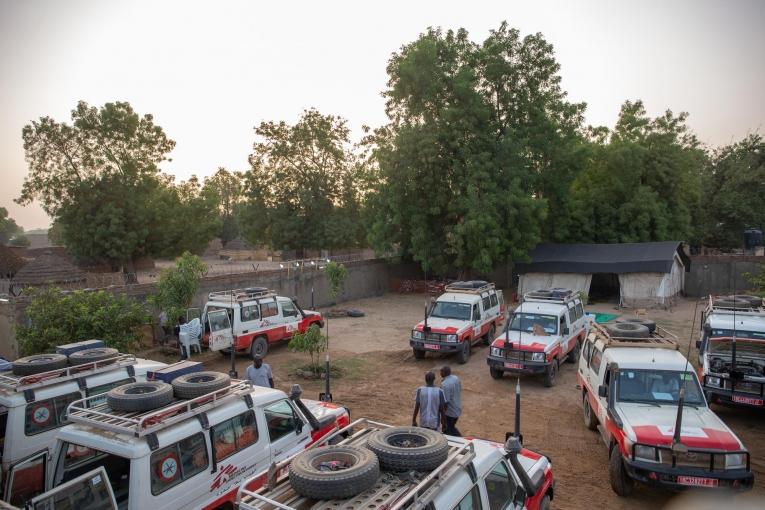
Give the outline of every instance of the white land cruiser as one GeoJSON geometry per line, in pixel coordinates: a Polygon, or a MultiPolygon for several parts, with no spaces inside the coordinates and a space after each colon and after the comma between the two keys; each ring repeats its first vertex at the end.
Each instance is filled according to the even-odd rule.
{"type": "MultiPolygon", "coordinates": [[[[55,433],[66,424],[65,413],[67,406],[75,400],[101,395],[117,386],[145,379],[147,371],[165,367],[164,363],[136,358],[132,355],[120,354],[115,349],[103,348],[89,348],[64,354],[46,354],[22,358],[13,363],[14,370],[0,372],[0,455],[2,459],[2,482],[0,489],[3,500],[8,499],[5,491],[8,473],[19,463],[42,452],[50,452],[55,445],[55,433]]],[[[31,478],[23,483],[38,484],[42,481],[42,471],[26,473],[31,478]]]]}
{"type": "MultiPolygon", "coordinates": [[[[426,429],[409,427],[395,427],[362,419],[333,434],[352,434],[334,446],[317,445],[290,458],[251,478],[239,491],[238,506],[239,510],[262,510],[278,508],[285,510],[312,510],[339,508],[352,510],[447,509],[513,509],[548,510],[554,494],[554,484],[550,461],[547,457],[523,448],[516,437],[509,437],[506,445],[477,438],[456,438],[426,429]],[[250,488],[257,480],[260,487],[257,491],[250,488]]],[[[332,434],[321,443],[332,441],[332,434]]]]}
{"type": "Polygon", "coordinates": [[[584,313],[583,305],[579,297],[569,289],[539,290],[525,294],[521,305],[511,314],[503,333],[493,341],[487,360],[491,376],[496,379],[502,378],[505,372],[528,374],[543,374],[545,386],[551,387],[555,384],[560,364],[564,360],[574,363],[578,360],[581,345],[591,328],[592,318],[584,313]]]}
{"type": "Polygon", "coordinates": [[[216,347],[216,341],[226,346],[235,345],[236,353],[246,353],[252,356],[265,356],[271,344],[291,339],[295,332],[304,332],[313,324],[323,328],[322,316],[319,312],[303,310],[294,299],[278,296],[274,291],[263,288],[250,288],[210,293],[201,316],[201,322],[205,325],[201,340],[213,350],[225,351],[216,347]]]}
{"type": "Polygon", "coordinates": [[[762,297],[740,296],[720,298],[710,296],[708,305],[703,315],[701,338],[697,343],[699,351],[699,364],[698,373],[709,404],[715,402],[762,408],[765,400],[765,311],[762,307],[762,297]]]}
{"type": "Polygon", "coordinates": [[[410,343],[415,358],[422,359],[427,351],[442,353],[457,353],[459,363],[466,363],[469,359],[472,345],[482,340],[487,346],[501,324],[504,313],[504,302],[501,290],[496,290],[494,284],[483,281],[452,282],[446,286],[445,291],[426,312],[424,320],[416,325],[411,334],[410,343]]]}
{"type": "MultiPolygon", "coordinates": [[[[102,466],[119,509],[231,509],[239,486],[246,477],[290,456],[330,432],[349,424],[349,412],[344,408],[330,403],[301,401],[298,386],[291,397],[276,389],[252,386],[245,381],[231,381],[225,373],[191,372],[174,378],[171,384],[155,381],[125,385],[111,390],[106,397],[107,402],[90,397],[72,402],[67,411],[70,424],[58,430],[56,447],[52,455],[45,452],[15,466],[8,474],[10,503],[22,507],[45,490],[58,487],[102,466]],[[45,475],[45,483],[31,486],[22,473],[36,470],[45,475]],[[114,411],[117,406],[134,411],[114,411]],[[138,409],[160,405],[147,411],[138,409]]],[[[99,499],[96,484],[91,484],[92,494],[80,494],[81,498],[99,499]]]]}
{"type": "Polygon", "coordinates": [[[609,451],[609,478],[612,489],[620,496],[630,495],[635,482],[670,488],[694,487],[740,489],[750,489],[753,484],[749,453],[738,438],[708,406],[696,376],[688,361],[678,350],[675,336],[656,326],[652,333],[644,324],[615,323],[603,327],[596,325],[584,344],[577,374],[582,393],[585,425],[590,429],[598,431],[609,451]],[[684,387],[684,399],[680,391],[684,387]]]}

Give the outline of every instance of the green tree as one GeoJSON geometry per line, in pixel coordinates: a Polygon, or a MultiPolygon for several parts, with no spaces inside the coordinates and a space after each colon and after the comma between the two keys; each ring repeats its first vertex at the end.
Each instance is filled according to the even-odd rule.
{"type": "Polygon", "coordinates": [[[141,327],[148,322],[149,317],[145,309],[135,302],[121,296],[116,296],[105,291],[90,292],[78,291],[65,294],[55,287],[48,287],[29,290],[31,301],[26,310],[30,325],[18,327],[16,334],[23,352],[27,355],[50,352],[58,345],[95,338],[104,340],[107,345],[118,349],[122,352],[128,352],[138,343],[142,336],[141,327]]]}
{"type": "Polygon", "coordinates": [[[0,244],[6,244],[13,237],[23,233],[23,229],[11,218],[9,217],[7,209],[3,207],[0,207],[0,244]]]}
{"type": "Polygon", "coordinates": [[[11,246],[20,247],[30,247],[30,241],[24,233],[21,233],[16,235],[7,243],[11,246]]]}
{"type": "Polygon", "coordinates": [[[170,325],[174,326],[177,322],[178,317],[185,315],[185,311],[191,304],[194,297],[198,291],[201,279],[207,271],[207,266],[196,256],[186,251],[182,256],[177,259],[175,267],[162,271],[157,287],[157,292],[149,298],[150,303],[167,313],[170,325]]]}
{"type": "Polygon", "coordinates": [[[320,327],[312,324],[304,333],[299,332],[294,334],[288,345],[289,350],[295,352],[308,353],[311,360],[311,365],[314,375],[318,375],[320,370],[320,359],[321,353],[325,351],[327,347],[327,337],[321,333],[320,327]]]}
{"type": "Polygon", "coordinates": [[[326,264],[325,271],[330,284],[330,289],[329,293],[332,299],[335,299],[340,290],[343,286],[348,274],[347,269],[345,265],[331,261],[326,264]]]}
{"type": "Polygon", "coordinates": [[[240,236],[240,222],[238,216],[241,212],[241,204],[243,196],[243,174],[239,172],[230,172],[221,166],[216,173],[205,179],[202,191],[203,195],[216,204],[219,217],[219,222],[217,234],[224,244],[240,236]]]}
{"type": "Polygon", "coordinates": [[[330,115],[324,115],[313,109],[306,111],[295,125],[289,125],[284,122],[263,122],[255,130],[258,138],[249,159],[252,168],[246,175],[245,195],[246,201],[243,212],[242,228],[246,238],[253,244],[265,244],[277,249],[324,249],[356,246],[362,236],[357,207],[358,203],[355,182],[359,166],[351,147],[346,120],[330,115]]]}

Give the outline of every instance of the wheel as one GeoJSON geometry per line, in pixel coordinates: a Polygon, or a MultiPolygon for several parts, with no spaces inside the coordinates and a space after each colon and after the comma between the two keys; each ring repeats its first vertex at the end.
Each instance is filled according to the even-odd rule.
{"type": "Polygon", "coordinates": [[[107,403],[110,408],[117,411],[137,412],[150,410],[167,405],[173,401],[173,386],[164,382],[156,381],[130,383],[114,388],[107,393],[107,403]]]}
{"type": "Polygon", "coordinates": [[[490,374],[493,379],[502,379],[503,377],[503,371],[495,368],[494,367],[490,367],[490,374]]]}
{"type": "Polygon", "coordinates": [[[650,337],[650,332],[647,326],[640,324],[621,322],[606,324],[606,330],[612,337],[621,338],[646,338],[650,337]]]}
{"type": "Polygon", "coordinates": [[[471,343],[470,339],[465,339],[463,342],[463,349],[459,353],[457,358],[459,363],[463,364],[467,363],[470,358],[471,350],[471,343]]]}
{"type": "Polygon", "coordinates": [[[62,354],[38,354],[17,359],[16,361],[12,362],[12,370],[15,375],[31,375],[66,367],[68,362],[67,356],[62,354]]]}
{"type": "Polygon", "coordinates": [[[545,495],[543,499],[541,501],[539,505],[539,510],[550,510],[551,506],[551,501],[549,495],[545,495]]]}
{"type": "Polygon", "coordinates": [[[612,489],[617,495],[624,497],[630,495],[634,487],[634,482],[627,474],[618,446],[614,445],[611,452],[609,460],[609,478],[612,489]]]}
{"type": "Polygon", "coordinates": [[[426,352],[424,350],[414,349],[413,350],[413,354],[415,359],[424,359],[425,357],[426,352]]]}
{"type": "Polygon", "coordinates": [[[587,394],[588,393],[583,393],[583,410],[584,422],[587,428],[588,429],[593,431],[597,430],[598,419],[592,411],[587,394]]]}
{"type": "Polygon", "coordinates": [[[69,363],[72,365],[78,365],[100,361],[115,357],[119,355],[119,351],[117,349],[109,348],[94,348],[90,349],[86,349],[81,351],[77,351],[69,355],[69,363]]]}
{"type": "Polygon", "coordinates": [[[558,369],[558,364],[557,359],[554,359],[547,368],[547,370],[544,376],[544,383],[546,387],[551,387],[555,385],[557,377],[558,369]]]}
{"type": "Polygon", "coordinates": [[[493,341],[494,339],[496,329],[494,324],[492,324],[492,325],[487,333],[483,338],[483,345],[489,346],[493,341]]]}
{"type": "Polygon", "coordinates": [[[656,329],[656,322],[650,319],[638,318],[621,318],[616,321],[618,323],[626,323],[641,324],[647,327],[650,333],[654,333],[656,329]]]}
{"type": "Polygon", "coordinates": [[[341,499],[347,499],[372,488],[376,483],[380,473],[379,461],[373,452],[365,448],[343,445],[321,447],[305,451],[296,456],[290,464],[289,473],[289,481],[294,491],[305,497],[318,500],[341,499]]]}
{"type": "Polygon", "coordinates": [[[220,372],[210,371],[203,371],[181,375],[172,380],[172,385],[175,397],[183,399],[192,399],[202,395],[226,388],[230,385],[230,377],[226,374],[220,372]]]}
{"type": "Polygon", "coordinates": [[[578,338],[574,347],[568,354],[566,358],[566,362],[571,363],[576,363],[579,359],[581,346],[578,338]]]}
{"type": "Polygon", "coordinates": [[[266,337],[260,336],[255,338],[251,346],[251,356],[253,359],[257,356],[264,358],[268,351],[268,343],[266,337]]]}
{"type": "Polygon", "coordinates": [[[371,432],[366,446],[377,455],[382,469],[395,472],[420,471],[430,471],[442,464],[448,456],[448,443],[442,434],[433,430],[415,427],[392,427],[371,432]]]}

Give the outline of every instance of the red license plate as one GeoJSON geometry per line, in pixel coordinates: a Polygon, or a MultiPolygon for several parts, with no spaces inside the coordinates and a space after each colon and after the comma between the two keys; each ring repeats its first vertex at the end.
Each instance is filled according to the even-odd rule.
{"type": "Polygon", "coordinates": [[[719,481],[717,479],[701,477],[683,476],[677,476],[677,483],[682,485],[691,486],[712,487],[716,487],[719,485],[719,481]]]}
{"type": "Polygon", "coordinates": [[[504,363],[505,368],[514,369],[523,369],[523,365],[522,364],[507,362],[504,363]]]}
{"type": "Polygon", "coordinates": [[[436,344],[424,344],[424,347],[425,349],[438,350],[440,349],[440,346],[436,344]]]}
{"type": "Polygon", "coordinates": [[[755,398],[742,396],[738,395],[733,395],[732,400],[733,402],[745,404],[757,406],[763,406],[763,400],[755,398]]]}

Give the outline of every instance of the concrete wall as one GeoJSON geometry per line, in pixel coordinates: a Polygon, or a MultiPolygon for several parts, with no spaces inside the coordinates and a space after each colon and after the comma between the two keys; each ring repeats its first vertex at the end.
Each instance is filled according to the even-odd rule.
{"type": "Polygon", "coordinates": [[[691,260],[690,272],[685,275],[685,294],[692,297],[699,297],[711,294],[726,294],[731,293],[735,290],[741,293],[752,286],[744,276],[745,273],[758,273],[765,265],[765,257],[749,256],[693,256],[691,260]]]}

